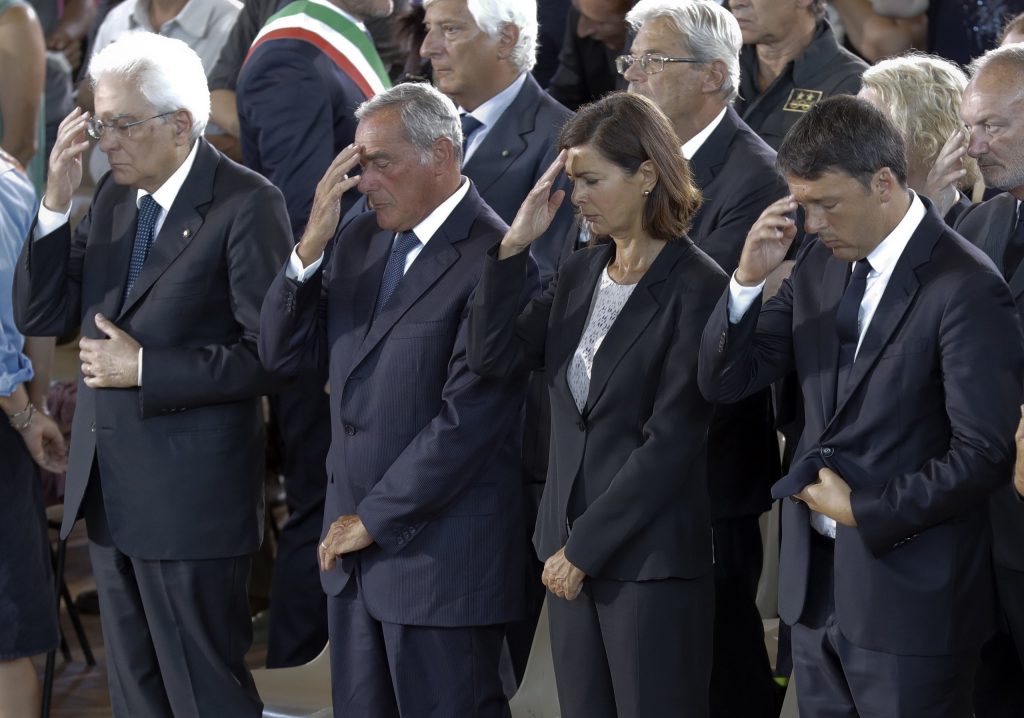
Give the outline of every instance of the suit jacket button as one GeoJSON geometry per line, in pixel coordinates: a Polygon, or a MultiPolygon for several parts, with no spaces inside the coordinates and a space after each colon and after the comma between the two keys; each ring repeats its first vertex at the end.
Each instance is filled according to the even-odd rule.
{"type": "Polygon", "coordinates": [[[586,431],[587,425],[586,427],[586,422],[581,419],[577,421],[577,426],[581,432],[582,432],[586,431]]]}
{"type": "Polygon", "coordinates": [[[95,422],[92,422],[90,427],[90,431],[94,433],[95,433],[95,422]]]}
{"type": "Polygon", "coordinates": [[[827,446],[821,447],[820,452],[823,457],[829,457],[833,456],[834,452],[834,448],[827,446]]]}
{"type": "Polygon", "coordinates": [[[355,428],[351,425],[346,424],[344,427],[344,433],[348,436],[353,436],[357,433],[355,428]]]}

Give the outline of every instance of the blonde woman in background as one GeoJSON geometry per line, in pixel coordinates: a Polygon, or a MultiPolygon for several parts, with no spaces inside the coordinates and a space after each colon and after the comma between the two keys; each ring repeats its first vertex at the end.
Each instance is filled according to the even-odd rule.
{"type": "Polygon", "coordinates": [[[882,61],[868,69],[863,76],[863,85],[859,95],[888,115],[903,136],[907,146],[908,162],[907,186],[932,201],[949,226],[971,203],[970,193],[978,177],[977,163],[966,155],[967,139],[959,113],[961,98],[968,81],[963,71],[956,65],[938,57],[921,54],[910,54],[882,61]]]}

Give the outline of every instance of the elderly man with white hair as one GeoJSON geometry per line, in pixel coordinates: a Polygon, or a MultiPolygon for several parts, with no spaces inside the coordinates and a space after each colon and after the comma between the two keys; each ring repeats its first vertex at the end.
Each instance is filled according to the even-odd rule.
{"type": "MultiPolygon", "coordinates": [[[[731,108],[740,84],[739,56],[742,44],[741,28],[729,11],[709,0],[641,0],[626,17],[636,33],[630,54],[617,58],[618,69],[629,82],[629,91],[652,99],[672,121],[705,202],[695,216],[688,236],[729,274],[736,269],[747,233],[765,208],[788,192],[774,166],[776,153],[731,108]]],[[[758,516],[771,507],[770,485],[781,475],[770,391],[763,390],[737,404],[717,406],[709,431],[708,482],[714,523],[716,608],[714,661],[711,683],[711,716],[777,716],[775,685],[763,639],[763,626],[755,601],[763,556],[758,516]]]]}
{"type": "Polygon", "coordinates": [[[46,193],[15,273],[15,321],[26,335],[61,336],[80,330],[81,373],[72,433],[62,538],[80,516],[86,518],[91,562],[97,583],[113,713],[118,718],[178,716],[259,716],[263,708],[243,659],[253,639],[246,590],[250,559],[262,540],[264,452],[260,396],[273,388],[256,352],[259,309],[275,271],[289,251],[288,221],[281,193],[265,179],[227,159],[201,138],[211,105],[201,60],[184,42],[148,33],[131,33],[95,55],[89,69],[95,92],[95,114],[76,109],[61,123],[50,160],[46,193]],[[95,140],[113,168],[99,181],[87,216],[72,230],[68,220],[72,197],[82,179],[82,153],[95,140]]]}

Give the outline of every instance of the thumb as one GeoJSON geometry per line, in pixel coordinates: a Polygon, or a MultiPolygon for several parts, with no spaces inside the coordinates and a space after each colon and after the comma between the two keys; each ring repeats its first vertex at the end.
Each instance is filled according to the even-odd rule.
{"type": "Polygon", "coordinates": [[[108,336],[112,338],[120,332],[119,328],[102,314],[98,313],[95,316],[95,323],[98,329],[108,336]]]}

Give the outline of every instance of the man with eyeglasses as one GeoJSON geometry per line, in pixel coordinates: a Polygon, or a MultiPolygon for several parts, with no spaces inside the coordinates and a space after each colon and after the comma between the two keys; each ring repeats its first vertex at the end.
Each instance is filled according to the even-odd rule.
{"type": "Polygon", "coordinates": [[[777,151],[788,130],[815,104],[825,98],[838,94],[857,94],[861,85],[861,76],[867,67],[863,61],[839,45],[825,15],[825,0],[730,0],[730,10],[739,22],[744,44],[740,57],[741,79],[736,109],[745,122],[777,151]]]}
{"type": "Polygon", "coordinates": [[[253,638],[246,590],[250,559],[262,540],[264,447],[260,397],[276,385],[259,361],[256,347],[260,306],[275,273],[290,251],[288,222],[282,194],[265,179],[225,158],[201,137],[211,104],[200,57],[182,41],[148,33],[131,33],[98,52],[90,66],[97,114],[76,109],[62,122],[50,160],[46,192],[16,270],[14,302],[17,325],[29,335],[64,336],[80,328],[81,376],[72,432],[62,537],[66,537],[79,516],[85,518],[101,613],[111,702],[115,718],[187,716],[260,717],[263,707],[243,658],[253,638]],[[83,153],[94,140],[110,160],[111,171],[100,180],[87,215],[73,230],[69,222],[72,199],[81,182],[83,153]]]}
{"type": "MultiPolygon", "coordinates": [[[[617,68],[629,82],[629,91],[652,99],[667,115],[683,143],[681,151],[688,161],[705,201],[693,221],[689,237],[730,275],[737,267],[747,232],[767,206],[786,195],[786,189],[774,166],[776,153],[740,119],[732,106],[739,85],[739,56],[742,40],[737,22],[727,10],[708,0],[641,0],[626,17],[636,34],[629,55],[617,57],[617,68]]],[[[771,507],[770,485],[781,476],[770,392],[765,389],[735,405],[717,407],[710,429],[708,452],[708,483],[714,521],[716,614],[714,656],[711,685],[711,716],[777,717],[776,690],[763,638],[763,625],[755,602],[762,563],[762,547],[759,516],[771,507]]]]}

